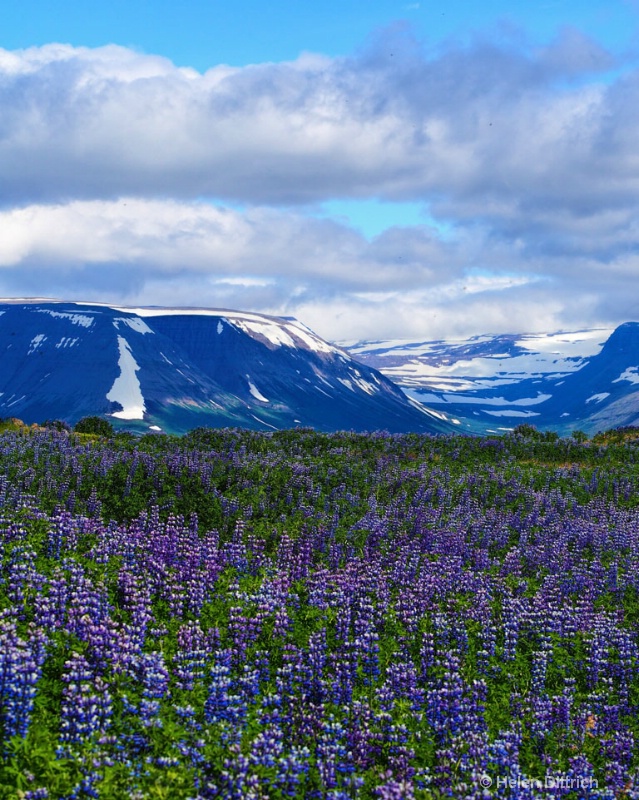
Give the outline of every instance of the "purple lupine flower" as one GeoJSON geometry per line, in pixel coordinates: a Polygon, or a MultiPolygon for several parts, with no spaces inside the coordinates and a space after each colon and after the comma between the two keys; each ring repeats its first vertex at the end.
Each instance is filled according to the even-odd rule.
{"type": "Polygon", "coordinates": [[[292,744],[287,755],[280,757],[276,763],[277,773],[275,783],[284,796],[293,798],[298,794],[299,788],[304,782],[310,768],[310,760],[311,754],[309,750],[306,746],[299,747],[292,744]]]}
{"type": "Polygon", "coordinates": [[[373,790],[375,796],[383,800],[413,800],[414,796],[414,788],[411,782],[402,780],[395,780],[391,771],[387,771],[382,777],[383,782],[373,790]]]}
{"type": "Polygon", "coordinates": [[[198,625],[193,622],[180,627],[177,634],[178,650],[174,658],[174,673],[177,687],[183,690],[192,691],[196,683],[205,677],[206,669],[210,656],[210,651],[206,636],[198,625]]]}
{"type": "Polygon", "coordinates": [[[62,677],[65,686],[62,697],[60,737],[61,748],[58,750],[63,754],[73,750],[74,745],[87,741],[94,735],[106,731],[110,725],[112,712],[111,697],[106,684],[100,677],[95,677],[86,659],[75,652],[65,664],[65,671],[62,677]]]}
{"type": "Polygon", "coordinates": [[[329,790],[339,788],[343,781],[342,776],[350,776],[355,770],[352,752],[348,750],[346,745],[347,731],[343,724],[330,715],[322,724],[316,744],[316,763],[324,789],[329,790]]]}
{"type": "Polygon", "coordinates": [[[35,656],[28,644],[18,637],[15,624],[3,622],[0,626],[0,720],[3,724],[4,740],[6,744],[14,735],[24,738],[27,734],[31,720],[37,684],[40,678],[43,659],[35,656]]]}

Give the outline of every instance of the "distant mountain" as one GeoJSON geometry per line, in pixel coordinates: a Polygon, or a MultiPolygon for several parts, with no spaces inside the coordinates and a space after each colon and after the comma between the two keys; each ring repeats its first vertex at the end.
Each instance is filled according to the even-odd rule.
{"type": "Polygon", "coordinates": [[[594,357],[577,372],[567,377],[564,381],[556,383],[552,396],[542,406],[544,425],[553,418],[561,420],[559,426],[576,427],[591,432],[629,425],[639,425],[639,323],[630,322],[619,326],[605,343],[600,353],[594,357]]]}
{"type": "Polygon", "coordinates": [[[565,434],[577,429],[591,433],[624,425],[639,424],[639,323],[629,322],[614,330],[600,329],[566,333],[483,336],[464,341],[404,342],[362,342],[348,345],[349,351],[360,360],[379,369],[402,387],[407,394],[458,421],[460,430],[475,433],[504,432],[523,422],[565,434]]]}
{"type": "Polygon", "coordinates": [[[30,423],[56,418],[72,423],[86,415],[105,415],[121,427],[137,431],[160,430],[178,434],[199,426],[230,426],[266,430],[305,426],[323,430],[386,430],[390,432],[450,432],[453,427],[440,412],[432,412],[408,397],[378,371],[355,361],[347,352],[326,342],[296,320],[228,310],[147,308],[131,309],[72,301],[0,301],[0,416],[16,416],[30,423]]]}

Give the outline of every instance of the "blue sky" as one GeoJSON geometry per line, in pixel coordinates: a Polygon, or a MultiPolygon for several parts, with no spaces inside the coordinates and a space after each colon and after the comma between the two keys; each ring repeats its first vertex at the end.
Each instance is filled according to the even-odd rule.
{"type": "Polygon", "coordinates": [[[303,50],[338,56],[354,52],[378,29],[403,19],[412,23],[417,35],[430,46],[439,46],[446,40],[518,29],[523,37],[544,42],[565,25],[573,25],[608,47],[623,48],[632,45],[637,23],[637,6],[632,1],[558,0],[514,2],[510,0],[374,0],[282,0],[273,3],[262,0],[191,0],[187,3],[170,0],[111,0],[107,3],[73,0],[3,0],[1,13],[3,46],[9,50],[58,41],[91,48],[113,43],[168,57],[178,66],[190,66],[202,71],[223,62],[234,66],[295,59],[303,50]]]}
{"type": "Polygon", "coordinates": [[[136,304],[199,304],[295,315],[329,339],[412,338],[609,325],[639,317],[639,305],[632,298],[639,274],[639,172],[635,153],[639,136],[639,4],[633,0],[549,0],[545,2],[404,2],[351,0],[315,2],[113,0],[107,3],[4,0],[0,9],[0,293],[9,296],[41,295],[136,304]]]}

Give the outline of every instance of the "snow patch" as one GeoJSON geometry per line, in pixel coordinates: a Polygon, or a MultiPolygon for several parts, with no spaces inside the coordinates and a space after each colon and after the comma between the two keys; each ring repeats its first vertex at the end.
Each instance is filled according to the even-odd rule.
{"type": "Polygon", "coordinates": [[[639,384],[639,375],[638,373],[639,367],[633,366],[634,367],[629,367],[616,379],[611,383],[616,383],[622,381],[627,381],[633,384],[639,384]]]}
{"type": "Polygon", "coordinates": [[[317,352],[323,352],[327,353],[336,352],[336,348],[330,345],[318,337],[309,330],[302,329],[299,324],[289,323],[284,326],[293,336],[300,340],[311,350],[317,352]]]}
{"type": "Polygon", "coordinates": [[[254,415],[251,415],[253,418],[262,424],[274,430],[278,430],[278,428],[272,424],[268,423],[254,415]]]}
{"type": "Polygon", "coordinates": [[[586,400],[586,403],[595,402],[600,402],[610,396],[610,392],[603,392],[601,393],[597,393],[593,395],[586,400]]]}
{"type": "Polygon", "coordinates": [[[149,333],[153,334],[154,332],[142,319],[138,317],[132,318],[116,318],[113,322],[114,326],[119,329],[119,323],[122,322],[138,333],[145,334],[149,333]]]}
{"type": "Polygon", "coordinates": [[[267,402],[265,403],[271,402],[261,394],[255,385],[251,380],[249,375],[246,375],[249,387],[249,391],[252,396],[258,400],[262,402],[267,402]]]}
{"type": "Polygon", "coordinates": [[[498,410],[498,411],[486,409],[482,409],[483,412],[492,416],[501,417],[519,417],[526,418],[530,417],[539,416],[538,412],[514,410],[498,410]]]}
{"type": "Polygon", "coordinates": [[[35,309],[39,313],[46,313],[53,317],[69,319],[72,323],[83,327],[88,328],[94,323],[94,317],[88,316],[87,315],[58,312],[48,309],[35,309]]]}
{"type": "Polygon", "coordinates": [[[310,349],[320,352],[336,352],[337,348],[323,341],[299,321],[289,318],[272,317],[255,313],[223,309],[188,308],[140,307],[130,307],[108,306],[116,310],[129,312],[140,317],[167,316],[208,316],[222,318],[218,323],[217,332],[221,334],[223,321],[241,329],[250,334],[256,334],[262,336],[273,344],[295,347],[296,345],[291,335],[303,342],[310,349]]]}
{"type": "Polygon", "coordinates": [[[423,413],[429,416],[431,416],[444,421],[448,421],[448,417],[444,414],[440,412],[437,412],[425,406],[418,401],[411,397],[407,395],[407,398],[410,404],[423,413]]]}
{"type": "Polygon", "coordinates": [[[277,346],[286,346],[291,348],[295,348],[295,342],[282,327],[278,325],[265,320],[258,321],[239,319],[227,319],[226,321],[246,333],[253,338],[257,336],[265,339],[269,342],[277,346]]]}
{"type": "Polygon", "coordinates": [[[36,351],[38,348],[46,339],[46,335],[42,334],[38,334],[31,340],[28,352],[27,354],[29,355],[36,351]]]}
{"type": "Polygon", "coordinates": [[[417,391],[409,389],[403,389],[404,393],[413,396],[421,402],[439,404],[444,403],[477,404],[495,406],[529,406],[539,404],[544,402],[551,398],[551,394],[538,393],[537,397],[531,398],[528,397],[509,400],[503,397],[484,398],[470,395],[447,393],[437,394],[430,392],[417,391]]]}
{"type": "MultiPolygon", "coordinates": [[[[260,321],[264,321],[272,319],[266,315],[263,315],[251,312],[246,312],[227,309],[219,309],[188,307],[141,307],[111,306],[106,304],[94,303],[86,303],[86,305],[101,305],[119,311],[130,313],[140,317],[169,316],[211,316],[224,318],[226,321],[238,319],[260,321]]],[[[280,320],[280,318],[272,317],[273,321],[280,320]]]]}
{"type": "Polygon", "coordinates": [[[443,413],[437,412],[432,409],[423,406],[423,412],[427,414],[443,421],[448,421],[448,417],[443,413]]]}
{"type": "Polygon", "coordinates": [[[515,384],[526,378],[562,378],[584,366],[589,358],[600,352],[612,329],[594,329],[574,332],[560,332],[548,335],[526,334],[510,337],[513,356],[499,347],[499,352],[475,356],[469,354],[469,347],[477,352],[477,346],[485,342],[487,349],[496,337],[489,335],[473,337],[469,339],[452,339],[423,342],[396,340],[356,343],[350,346],[342,342],[356,358],[361,357],[367,364],[378,367],[389,378],[403,387],[459,392],[515,384]]]}
{"type": "MultiPolygon", "coordinates": [[[[82,305],[97,306],[134,314],[138,317],[171,316],[205,316],[222,318],[218,321],[217,334],[223,333],[223,321],[241,329],[250,335],[256,334],[279,346],[282,345],[294,348],[302,345],[313,351],[323,353],[341,353],[340,349],[326,342],[301,322],[291,317],[272,317],[260,314],[226,309],[151,307],[135,307],[117,306],[101,303],[83,303],[82,305]]],[[[150,328],[143,332],[153,332],[150,328]]],[[[59,315],[59,312],[47,312],[59,315]]]]}
{"type": "Polygon", "coordinates": [[[365,392],[370,395],[372,395],[380,391],[379,386],[372,383],[363,378],[358,370],[354,370],[355,374],[358,377],[353,378],[353,382],[358,386],[365,392]]]}
{"type": "Polygon", "coordinates": [[[73,347],[79,340],[79,338],[63,337],[55,346],[57,349],[62,348],[73,347]]]}
{"type": "Polygon", "coordinates": [[[111,416],[127,420],[142,419],[145,412],[145,404],[140,385],[136,372],[140,369],[133,356],[128,342],[122,337],[118,336],[120,374],[116,379],[106,398],[111,401],[119,403],[122,407],[122,411],[114,412],[111,416]]]}

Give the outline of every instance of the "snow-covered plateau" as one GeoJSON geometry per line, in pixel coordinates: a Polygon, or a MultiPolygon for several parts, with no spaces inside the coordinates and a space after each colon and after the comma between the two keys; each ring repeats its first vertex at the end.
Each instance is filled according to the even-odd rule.
{"type": "Polygon", "coordinates": [[[475,433],[503,432],[525,421],[543,429],[552,429],[564,434],[580,428],[589,432],[639,422],[639,324],[626,323],[617,329],[605,328],[551,333],[483,335],[470,338],[417,342],[401,340],[352,342],[341,343],[354,357],[379,370],[396,383],[412,398],[446,414],[449,419],[459,419],[461,429],[475,433]]]}

